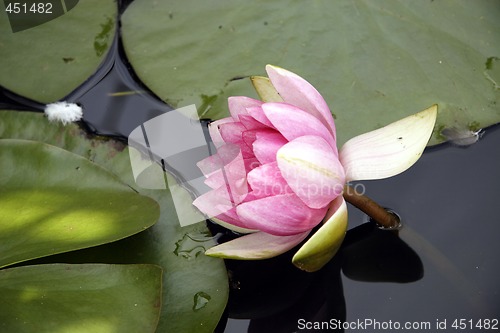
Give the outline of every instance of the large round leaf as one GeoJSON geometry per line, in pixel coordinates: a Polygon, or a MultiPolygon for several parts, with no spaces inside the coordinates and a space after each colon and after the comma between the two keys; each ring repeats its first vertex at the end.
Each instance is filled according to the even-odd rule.
{"type": "Polygon", "coordinates": [[[500,7],[496,0],[475,2],[467,1],[318,1],[312,2],[290,1],[237,1],[225,2],[214,0],[201,2],[138,0],[130,5],[122,17],[125,50],[137,74],[155,93],[175,106],[196,103],[202,117],[217,118],[227,116],[227,96],[236,95],[256,96],[247,79],[238,80],[251,75],[264,75],[264,65],[269,63],[292,70],[307,79],[323,94],[336,118],[340,144],[357,135],[383,126],[438,103],[440,113],[431,143],[438,143],[446,138],[440,133],[446,128],[466,134],[500,121],[500,97],[498,68],[500,64],[500,7]]]}
{"type": "MultiPolygon", "coordinates": [[[[213,332],[226,306],[228,295],[227,274],[223,260],[203,255],[203,250],[216,244],[204,222],[185,227],[180,226],[173,203],[171,193],[166,190],[143,190],[135,184],[131,167],[128,148],[118,141],[101,137],[91,138],[75,124],[63,125],[48,122],[42,114],[29,112],[0,111],[0,138],[13,138],[39,140],[67,149],[88,159],[114,173],[124,182],[141,193],[155,199],[160,205],[160,219],[153,227],[135,236],[104,246],[79,251],[79,255],[71,253],[53,258],[53,262],[87,262],[146,263],[156,264],[164,268],[163,285],[162,312],[157,332],[213,332]]],[[[184,210],[192,210],[191,199],[185,192],[186,197],[184,210]]]]}
{"type": "Polygon", "coordinates": [[[0,205],[2,213],[0,217],[0,267],[19,262],[52,254],[84,248],[118,240],[139,232],[149,227],[157,221],[159,214],[159,207],[154,200],[140,195],[121,182],[113,175],[82,157],[54,146],[39,142],[13,139],[1,139],[0,144],[0,205]]]}
{"type": "Polygon", "coordinates": [[[93,264],[79,265],[53,264],[11,268],[0,271],[0,323],[1,331],[21,333],[68,332],[75,333],[154,332],[158,322],[161,303],[161,268],[151,265],[113,265],[93,264]]]}
{"type": "Polygon", "coordinates": [[[12,32],[5,9],[0,12],[0,85],[18,94],[40,102],[46,103],[61,99],[89,78],[95,71],[105,56],[113,39],[115,32],[117,9],[115,1],[111,0],[82,0],[66,13],[50,21],[22,31],[12,32]]]}

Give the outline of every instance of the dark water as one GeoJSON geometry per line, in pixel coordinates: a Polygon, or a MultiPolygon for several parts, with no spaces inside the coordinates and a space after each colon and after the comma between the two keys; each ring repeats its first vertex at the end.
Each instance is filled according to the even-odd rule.
{"type": "MultiPolygon", "coordinates": [[[[231,295],[226,314],[230,318],[222,320],[218,331],[226,333],[258,332],[335,331],[388,332],[399,324],[403,327],[408,322],[413,328],[399,331],[434,332],[500,331],[500,220],[498,211],[500,207],[500,126],[495,126],[487,129],[478,143],[465,148],[447,144],[427,150],[417,164],[403,174],[384,180],[363,182],[368,195],[384,206],[392,208],[402,217],[403,227],[398,233],[379,230],[354,208],[349,206],[350,230],[339,254],[322,271],[312,274],[299,271],[290,264],[290,253],[275,259],[259,262],[228,261],[227,265],[231,275],[231,295]],[[338,320],[350,324],[351,329],[335,330],[338,320]]],[[[66,98],[83,106],[85,111],[85,120],[90,129],[103,134],[125,137],[140,124],[171,109],[152,94],[138,80],[127,63],[117,39],[114,48],[95,76],[66,98]]],[[[0,108],[43,109],[41,105],[4,90],[0,90],[0,108]]]]}
{"type": "MultiPolygon", "coordinates": [[[[497,330],[475,327],[481,319],[484,326],[488,326],[488,319],[500,319],[500,220],[498,213],[500,202],[500,126],[488,128],[479,142],[466,148],[449,145],[427,149],[422,158],[408,171],[390,179],[364,182],[368,195],[383,205],[392,208],[402,216],[403,226],[398,235],[377,229],[354,207],[349,207],[350,229],[344,246],[339,254],[324,271],[309,277],[294,272],[277,277],[273,288],[259,294],[256,288],[254,296],[244,290],[244,283],[251,286],[271,276],[272,265],[260,267],[263,271],[248,267],[240,274],[234,274],[244,280],[232,292],[234,297],[250,298],[256,306],[239,313],[245,302],[233,304],[234,318],[252,318],[252,320],[229,320],[225,333],[253,332],[296,332],[302,319],[310,322],[337,319],[349,322],[376,320],[380,326],[366,326],[344,331],[383,331],[384,324],[409,322],[421,328],[407,331],[425,332],[452,331],[479,332],[497,330]],[[268,317],[262,307],[271,308],[274,313],[268,317]],[[454,324],[467,328],[462,330],[451,327],[456,319],[460,320],[454,324]],[[436,330],[437,321],[448,329],[436,330]],[[282,282],[286,287],[279,287],[282,282]],[[280,304],[280,300],[288,299],[280,304]]],[[[246,264],[234,264],[237,270],[246,264]]],[[[495,326],[500,331],[500,323],[495,326]]],[[[336,331],[326,329],[317,331],[336,331]]]]}

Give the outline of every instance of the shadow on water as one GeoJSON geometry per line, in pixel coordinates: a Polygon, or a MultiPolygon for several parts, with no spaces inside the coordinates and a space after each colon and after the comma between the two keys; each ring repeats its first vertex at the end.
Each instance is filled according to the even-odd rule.
{"type": "MultiPolygon", "coordinates": [[[[291,263],[293,251],[273,259],[262,261],[227,261],[231,284],[230,300],[228,306],[228,317],[235,319],[249,319],[247,331],[263,333],[270,332],[292,332],[313,322],[324,322],[329,324],[322,327],[326,331],[344,332],[340,323],[347,321],[346,304],[350,301],[345,299],[341,273],[353,280],[368,282],[382,282],[407,283],[419,280],[423,275],[423,265],[418,255],[398,237],[398,232],[378,229],[371,221],[354,228],[348,232],[341,249],[334,259],[318,272],[309,273],[298,270],[291,263]]],[[[323,331],[317,328],[313,331],[323,331]]],[[[243,332],[241,329],[233,332],[243,332]]]]}

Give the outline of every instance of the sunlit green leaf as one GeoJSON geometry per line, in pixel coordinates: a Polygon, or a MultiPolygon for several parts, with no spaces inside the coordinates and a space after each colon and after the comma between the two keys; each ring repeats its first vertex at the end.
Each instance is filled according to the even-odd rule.
{"type": "Polygon", "coordinates": [[[111,0],[87,0],[81,1],[65,14],[50,21],[23,31],[12,32],[5,9],[0,12],[0,85],[20,95],[45,103],[56,101],[64,97],[90,77],[95,71],[104,58],[112,42],[115,32],[117,9],[116,1],[111,0]]]}
{"type": "MultiPolygon", "coordinates": [[[[80,155],[116,174],[121,180],[141,193],[155,199],[160,205],[160,219],[154,226],[135,236],[107,245],[49,258],[53,262],[82,262],[147,263],[156,264],[164,268],[163,283],[162,313],[160,319],[158,332],[213,332],[226,306],[228,294],[228,286],[226,269],[222,260],[203,255],[204,250],[214,245],[215,241],[203,222],[186,227],[180,227],[170,193],[165,190],[145,190],[137,187],[134,180],[127,147],[121,142],[100,137],[91,138],[75,124],[64,126],[54,123],[49,123],[43,115],[30,112],[0,111],[0,138],[13,138],[39,140],[61,147],[80,155]]],[[[192,209],[191,201],[187,200],[185,209],[192,209]]]]}
{"type": "Polygon", "coordinates": [[[233,95],[257,97],[247,76],[265,75],[264,68],[267,63],[291,70],[308,80],[322,93],[336,118],[339,145],[355,136],[383,126],[437,103],[440,111],[431,145],[443,141],[442,130],[450,127],[473,131],[500,121],[498,72],[500,52],[500,7],[496,0],[487,0],[478,2],[449,0],[437,1],[318,1],[312,2],[290,1],[233,1],[229,2],[205,1],[201,3],[140,0],[132,3],[122,17],[125,50],[137,74],[155,93],[175,106],[196,103],[203,118],[220,118],[228,115],[227,97],[233,95]]]}
{"type": "Polygon", "coordinates": [[[11,268],[0,271],[0,309],[0,327],[3,332],[30,333],[34,332],[43,333],[78,333],[155,332],[160,311],[161,301],[161,268],[151,265],[115,265],[93,264],[80,265],[52,264],[11,268]]]}
{"type": "Polygon", "coordinates": [[[113,175],[80,156],[47,144],[33,141],[12,139],[0,139],[0,205],[2,213],[0,217],[0,267],[30,259],[102,244],[121,239],[144,230],[156,222],[159,216],[159,208],[157,203],[149,198],[138,194],[120,181],[113,175]]]}

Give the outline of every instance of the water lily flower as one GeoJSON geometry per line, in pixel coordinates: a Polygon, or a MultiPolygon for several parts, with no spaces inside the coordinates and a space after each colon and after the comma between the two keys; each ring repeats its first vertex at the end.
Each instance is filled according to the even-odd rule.
{"type": "Polygon", "coordinates": [[[252,81],[262,101],[242,96],[228,98],[228,105],[231,116],[211,123],[209,131],[218,153],[201,161],[197,164],[207,178],[205,182],[212,190],[198,197],[193,203],[198,209],[223,226],[238,232],[248,234],[231,241],[218,245],[206,251],[206,255],[237,259],[263,259],[272,257],[288,251],[303,241],[315,227],[322,223],[321,227],[305,242],[293,258],[293,263],[300,268],[309,271],[318,270],[332,258],[338,250],[347,230],[347,207],[342,194],[345,184],[350,181],[387,178],[405,171],[419,159],[431,135],[437,115],[437,105],[379,129],[353,138],[337,149],[335,122],[327,104],[318,91],[302,77],[284,69],[269,65],[265,67],[269,78],[253,77],[252,81]]]}

